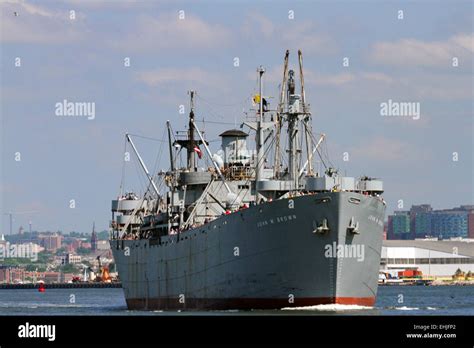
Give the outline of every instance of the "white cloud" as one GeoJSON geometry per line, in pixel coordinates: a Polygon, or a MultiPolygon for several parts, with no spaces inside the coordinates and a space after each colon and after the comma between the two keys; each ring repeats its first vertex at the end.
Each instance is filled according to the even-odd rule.
{"type": "Polygon", "coordinates": [[[282,20],[273,21],[269,18],[257,12],[251,12],[246,17],[242,26],[242,32],[247,40],[253,40],[257,44],[276,44],[281,47],[289,48],[291,52],[296,52],[299,48],[305,53],[310,53],[327,54],[335,51],[335,46],[334,41],[326,34],[318,30],[314,21],[300,21],[292,20],[280,21],[282,20]]]}
{"type": "Polygon", "coordinates": [[[454,43],[463,48],[470,51],[470,52],[474,53],[474,34],[460,34],[453,37],[452,40],[454,43]]]}
{"type": "Polygon", "coordinates": [[[147,86],[146,90],[140,89],[135,93],[140,99],[150,101],[154,103],[172,105],[178,105],[187,102],[186,91],[193,90],[197,91],[197,95],[217,95],[221,98],[233,95],[232,91],[235,86],[235,81],[231,81],[229,77],[213,71],[208,71],[198,67],[191,67],[189,68],[166,68],[154,70],[140,71],[135,74],[135,81],[147,86]]]}
{"type": "Polygon", "coordinates": [[[0,41],[4,42],[54,44],[71,42],[83,39],[88,32],[83,24],[84,15],[76,11],[76,16],[74,20],[69,19],[69,11],[53,11],[49,9],[38,5],[34,5],[21,0],[16,1],[11,0],[0,3],[1,15],[1,22],[0,26],[1,30],[0,41]],[[15,16],[15,11],[19,16],[15,16]]]}
{"type": "Polygon", "coordinates": [[[269,19],[261,14],[257,12],[253,12],[248,14],[246,18],[242,27],[242,31],[246,36],[258,38],[259,36],[261,39],[262,36],[267,39],[271,38],[275,31],[275,26],[273,22],[269,19]],[[255,31],[255,27],[257,28],[255,31]]]}
{"type": "Polygon", "coordinates": [[[230,36],[229,32],[224,26],[217,24],[209,23],[195,16],[186,13],[185,19],[178,19],[178,12],[164,14],[157,17],[153,17],[146,15],[139,16],[131,32],[123,39],[112,42],[112,46],[116,48],[121,48],[129,50],[146,51],[167,48],[185,48],[206,49],[225,46],[230,40],[230,36]]]}
{"type": "Polygon", "coordinates": [[[293,21],[295,22],[288,25],[282,25],[279,29],[282,41],[288,46],[301,48],[304,53],[311,53],[326,54],[335,52],[335,46],[334,41],[329,36],[317,30],[315,23],[311,21],[305,21],[299,22],[293,21]]]}
{"type": "Polygon", "coordinates": [[[379,42],[374,45],[370,57],[373,61],[384,64],[390,65],[413,66],[451,66],[452,57],[473,59],[471,55],[474,50],[474,34],[458,34],[444,41],[435,41],[427,42],[415,39],[408,38],[393,42],[379,42]]]}
{"type": "MultiPolygon", "coordinates": [[[[350,73],[341,73],[327,74],[316,72],[304,67],[304,77],[306,85],[317,85],[338,86],[353,82],[357,77],[357,75],[350,73]]],[[[281,84],[283,77],[283,65],[281,64],[268,69],[264,76],[265,83],[277,84],[281,84]]],[[[289,65],[289,70],[294,69],[297,82],[299,84],[299,70],[298,66],[289,65]]],[[[247,73],[247,78],[254,81],[257,77],[257,73],[254,71],[247,73]]]]}
{"type": "Polygon", "coordinates": [[[156,3],[152,1],[134,0],[112,1],[114,0],[62,0],[63,3],[80,7],[89,8],[104,8],[123,9],[128,9],[133,7],[140,6],[140,8],[151,6],[156,6],[156,3]]]}
{"type": "Polygon", "coordinates": [[[151,87],[153,87],[168,83],[179,83],[186,82],[210,84],[218,82],[217,76],[214,76],[208,72],[200,68],[194,68],[185,68],[181,69],[173,68],[164,69],[149,71],[145,71],[137,73],[136,78],[137,80],[146,84],[151,87]]]}
{"type": "Polygon", "coordinates": [[[419,159],[419,152],[412,146],[408,142],[397,139],[390,139],[386,137],[378,136],[359,144],[350,150],[355,156],[364,160],[368,159],[374,161],[388,163],[398,164],[402,161],[410,161],[419,159]]]}
{"type": "Polygon", "coordinates": [[[344,85],[353,81],[356,79],[356,75],[349,73],[340,73],[336,74],[331,74],[333,75],[327,74],[305,74],[305,83],[307,80],[309,84],[321,85],[330,86],[337,86],[344,85]]]}

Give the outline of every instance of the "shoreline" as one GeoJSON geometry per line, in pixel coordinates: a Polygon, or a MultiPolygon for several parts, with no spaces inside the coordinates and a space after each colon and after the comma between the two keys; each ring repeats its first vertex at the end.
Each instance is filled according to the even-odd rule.
{"type": "Polygon", "coordinates": [[[418,281],[411,281],[391,283],[380,283],[377,285],[382,286],[474,286],[474,281],[442,281],[440,280],[436,281],[428,280],[422,280],[418,281]]]}
{"type": "MultiPolygon", "coordinates": [[[[44,284],[45,289],[56,289],[77,288],[121,288],[122,286],[120,282],[113,282],[111,283],[58,283],[44,284]]],[[[39,289],[39,283],[37,284],[0,284],[0,290],[3,289],[39,289]]]]}

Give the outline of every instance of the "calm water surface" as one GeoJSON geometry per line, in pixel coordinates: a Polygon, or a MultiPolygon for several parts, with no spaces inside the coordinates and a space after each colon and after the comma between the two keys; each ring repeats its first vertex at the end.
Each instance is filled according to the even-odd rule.
{"type": "Polygon", "coordinates": [[[47,289],[45,293],[39,293],[36,289],[13,290],[0,290],[0,315],[178,315],[250,315],[270,315],[274,314],[293,315],[390,315],[474,315],[474,286],[385,286],[379,288],[378,299],[374,308],[368,308],[355,306],[329,305],[324,305],[294,309],[241,311],[149,311],[127,311],[122,289],[110,288],[86,289],[47,289]]]}

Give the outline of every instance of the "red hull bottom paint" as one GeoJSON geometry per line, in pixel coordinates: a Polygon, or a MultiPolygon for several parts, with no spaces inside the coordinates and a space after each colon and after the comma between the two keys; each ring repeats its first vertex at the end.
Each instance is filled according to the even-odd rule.
{"type": "Polygon", "coordinates": [[[176,310],[180,309],[197,310],[218,310],[241,309],[245,310],[256,309],[278,309],[288,307],[298,307],[311,306],[323,304],[333,304],[356,305],[372,307],[375,303],[375,297],[323,297],[319,298],[303,298],[295,299],[293,304],[286,299],[249,298],[213,299],[204,299],[186,298],[185,303],[181,303],[175,298],[171,299],[167,298],[153,299],[126,299],[128,308],[132,310],[176,310]]]}

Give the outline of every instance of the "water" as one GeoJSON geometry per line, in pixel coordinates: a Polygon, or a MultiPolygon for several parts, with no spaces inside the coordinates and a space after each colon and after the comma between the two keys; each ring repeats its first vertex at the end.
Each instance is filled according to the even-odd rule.
{"type": "Polygon", "coordinates": [[[179,312],[175,311],[127,311],[122,289],[113,288],[71,289],[47,289],[45,293],[39,293],[36,289],[8,290],[0,290],[0,315],[147,315],[238,315],[243,314],[270,315],[274,314],[293,315],[419,315],[474,315],[474,286],[385,286],[379,288],[377,303],[373,309],[359,306],[333,305],[323,305],[299,308],[290,308],[281,310],[227,311],[208,311],[204,312],[190,311],[179,312]]]}

